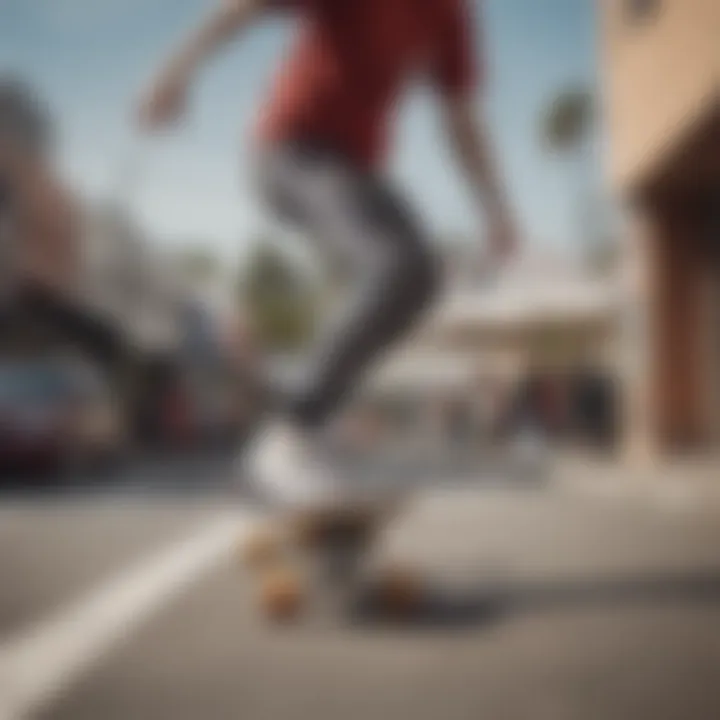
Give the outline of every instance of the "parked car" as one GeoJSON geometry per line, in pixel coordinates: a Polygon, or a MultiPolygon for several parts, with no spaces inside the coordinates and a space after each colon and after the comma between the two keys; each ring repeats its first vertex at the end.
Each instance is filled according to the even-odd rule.
{"type": "Polygon", "coordinates": [[[111,468],[123,457],[125,446],[125,435],[121,412],[100,372],[92,366],[74,360],[43,359],[28,361],[7,361],[0,363],[0,477],[27,470],[56,473],[60,476],[82,470],[111,468]]]}

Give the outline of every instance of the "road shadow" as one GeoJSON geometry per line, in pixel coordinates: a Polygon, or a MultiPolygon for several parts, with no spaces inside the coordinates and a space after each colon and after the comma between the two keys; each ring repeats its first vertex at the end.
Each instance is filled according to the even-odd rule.
{"type": "Polygon", "coordinates": [[[57,500],[67,498],[106,496],[126,496],[156,494],[181,495],[194,494],[200,495],[224,492],[232,485],[234,478],[232,470],[234,457],[231,449],[213,449],[207,450],[190,450],[183,452],[143,452],[130,455],[114,466],[97,469],[90,468],[63,473],[53,469],[45,470],[26,469],[13,472],[0,470],[0,502],[7,500],[57,500]]]}
{"type": "Polygon", "coordinates": [[[411,605],[407,604],[393,612],[371,591],[353,608],[353,622],[359,626],[373,626],[382,625],[415,630],[459,630],[475,627],[490,626],[524,613],[560,612],[580,608],[609,608],[615,606],[646,605],[677,602],[697,604],[720,604],[720,570],[701,572],[649,574],[562,581],[486,585],[461,589],[444,589],[440,583],[429,583],[420,600],[411,605]]]}

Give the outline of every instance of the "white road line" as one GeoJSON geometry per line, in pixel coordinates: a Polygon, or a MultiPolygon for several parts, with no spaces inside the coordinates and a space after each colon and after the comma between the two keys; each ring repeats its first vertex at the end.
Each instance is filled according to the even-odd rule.
{"type": "Polygon", "coordinates": [[[0,645],[0,720],[21,720],[52,701],[56,694],[69,686],[115,645],[125,639],[155,612],[223,558],[252,526],[253,517],[249,512],[222,516],[187,539],[163,550],[100,587],[62,611],[36,626],[23,636],[0,645]]]}

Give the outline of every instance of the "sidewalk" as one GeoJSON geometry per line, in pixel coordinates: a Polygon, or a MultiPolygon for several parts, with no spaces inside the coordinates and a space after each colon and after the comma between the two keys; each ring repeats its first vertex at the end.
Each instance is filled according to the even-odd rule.
{"type": "Polygon", "coordinates": [[[600,495],[623,497],[652,498],[671,502],[693,504],[705,503],[720,504],[720,456],[676,458],[667,459],[639,468],[624,463],[615,457],[582,452],[561,451],[555,459],[552,480],[553,484],[567,490],[585,492],[600,495]]]}

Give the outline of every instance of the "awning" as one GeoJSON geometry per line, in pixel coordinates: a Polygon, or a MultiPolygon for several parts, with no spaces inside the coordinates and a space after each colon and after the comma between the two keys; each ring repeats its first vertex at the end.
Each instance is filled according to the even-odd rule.
{"type": "Polygon", "coordinates": [[[428,329],[435,335],[465,329],[476,331],[514,331],[546,325],[563,326],[592,325],[612,321],[620,307],[620,294],[614,284],[600,281],[581,281],[572,283],[546,284],[532,284],[499,288],[492,290],[467,290],[447,298],[435,314],[428,329]]]}

